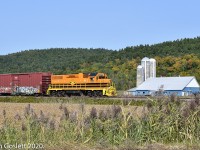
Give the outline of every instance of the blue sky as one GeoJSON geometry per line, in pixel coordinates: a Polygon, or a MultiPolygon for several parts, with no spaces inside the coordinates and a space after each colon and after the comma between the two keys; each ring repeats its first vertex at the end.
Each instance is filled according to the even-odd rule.
{"type": "Polygon", "coordinates": [[[70,47],[77,48],[104,48],[116,50],[130,46],[135,46],[141,44],[152,44],[184,38],[191,38],[200,36],[200,8],[199,10],[200,0],[164,0],[166,1],[156,0],[151,1],[147,0],[94,0],[70,0],[34,0],[30,1],[26,0],[6,0],[0,2],[0,55],[31,49],[55,48],[59,47],[66,48],[70,47]]]}

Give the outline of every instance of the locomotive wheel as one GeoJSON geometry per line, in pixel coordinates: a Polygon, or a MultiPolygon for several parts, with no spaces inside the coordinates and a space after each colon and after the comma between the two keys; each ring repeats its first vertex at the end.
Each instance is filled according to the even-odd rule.
{"type": "Polygon", "coordinates": [[[56,95],[56,91],[51,91],[50,94],[50,96],[55,97],[56,95]]]}
{"type": "Polygon", "coordinates": [[[69,97],[69,95],[67,93],[63,91],[63,96],[65,97],[69,97]]]}
{"type": "Polygon", "coordinates": [[[85,96],[83,92],[81,91],[80,90],[80,95],[81,97],[85,96]]]}
{"type": "Polygon", "coordinates": [[[66,95],[65,91],[62,91],[60,92],[62,97],[65,97],[66,95]]]}
{"type": "Polygon", "coordinates": [[[98,91],[98,96],[100,97],[104,96],[103,95],[102,91],[98,91]]]}
{"type": "Polygon", "coordinates": [[[96,97],[98,96],[98,91],[93,91],[92,94],[95,98],[96,97]]]}
{"type": "Polygon", "coordinates": [[[57,91],[57,95],[56,93],[57,97],[62,97],[62,91],[57,91]]]}
{"type": "Polygon", "coordinates": [[[91,91],[88,91],[87,94],[87,96],[92,97],[92,95],[91,91]]]}

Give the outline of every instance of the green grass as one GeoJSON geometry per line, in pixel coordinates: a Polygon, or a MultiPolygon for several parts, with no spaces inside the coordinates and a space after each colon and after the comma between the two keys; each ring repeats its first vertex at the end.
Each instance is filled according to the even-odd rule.
{"type": "MultiPolygon", "coordinates": [[[[95,105],[120,105],[122,104],[122,100],[120,99],[101,98],[97,98],[79,97],[72,97],[68,98],[56,97],[34,97],[30,96],[26,97],[20,96],[14,96],[10,97],[0,97],[0,102],[4,102],[21,103],[55,103],[59,102],[68,103],[72,103],[77,104],[81,103],[95,105]]],[[[128,104],[131,101],[130,105],[135,106],[141,106],[145,104],[147,102],[138,100],[138,101],[133,100],[124,98],[124,104],[128,104]]]]}

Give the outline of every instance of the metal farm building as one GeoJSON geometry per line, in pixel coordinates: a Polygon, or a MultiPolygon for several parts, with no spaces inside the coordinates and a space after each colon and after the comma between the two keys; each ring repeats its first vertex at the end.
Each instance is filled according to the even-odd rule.
{"type": "Polygon", "coordinates": [[[200,87],[195,77],[191,76],[187,77],[166,77],[148,78],[147,80],[137,87],[129,90],[127,91],[129,95],[141,96],[150,95],[152,96],[160,94],[165,95],[177,94],[179,96],[185,96],[192,95],[192,94],[200,92],[200,87]]]}

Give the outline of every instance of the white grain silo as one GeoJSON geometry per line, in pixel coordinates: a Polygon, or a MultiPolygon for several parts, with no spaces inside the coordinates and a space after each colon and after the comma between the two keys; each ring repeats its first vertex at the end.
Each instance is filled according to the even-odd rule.
{"type": "Polygon", "coordinates": [[[150,62],[149,58],[145,57],[141,60],[141,64],[144,69],[144,81],[150,77],[150,62]]]}
{"type": "Polygon", "coordinates": [[[137,87],[144,82],[144,68],[140,65],[138,65],[137,70],[137,86],[136,84],[137,87]]]}
{"type": "Polygon", "coordinates": [[[150,60],[149,58],[150,64],[150,76],[151,78],[155,78],[156,76],[156,60],[152,58],[150,60]]]}

